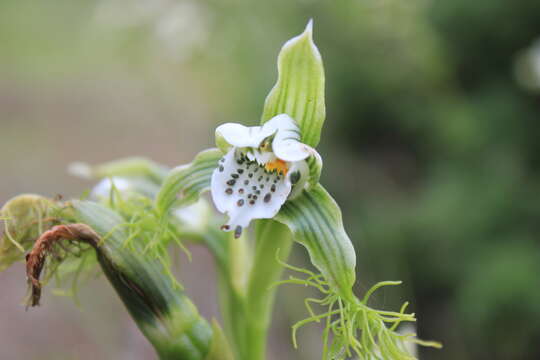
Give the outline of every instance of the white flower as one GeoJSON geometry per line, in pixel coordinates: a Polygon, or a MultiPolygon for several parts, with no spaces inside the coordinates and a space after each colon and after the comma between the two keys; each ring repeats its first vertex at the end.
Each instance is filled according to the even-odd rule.
{"type": "Polygon", "coordinates": [[[211,181],[211,190],[212,198],[218,210],[228,215],[230,220],[221,228],[226,231],[235,230],[235,237],[239,237],[243,228],[247,227],[252,219],[273,218],[287,199],[301,192],[305,185],[309,172],[308,166],[305,160],[310,156],[316,155],[316,151],[309,146],[300,142],[300,131],[295,121],[289,115],[281,114],[272,118],[262,126],[248,127],[234,123],[227,123],[220,126],[216,129],[216,135],[218,142],[222,140],[226,142],[228,150],[224,157],[219,161],[218,166],[213,173],[211,181]]]}

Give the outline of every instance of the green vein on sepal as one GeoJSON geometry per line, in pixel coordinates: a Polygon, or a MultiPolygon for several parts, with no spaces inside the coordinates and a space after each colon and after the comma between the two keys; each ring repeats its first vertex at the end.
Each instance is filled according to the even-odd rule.
{"type": "Polygon", "coordinates": [[[301,141],[315,148],[319,142],[321,130],[325,119],[325,110],[324,87],[325,81],[324,70],[321,56],[313,41],[312,32],[312,21],[310,20],[304,32],[298,36],[291,39],[284,44],[278,56],[278,79],[265,101],[261,124],[267,121],[278,114],[285,113],[292,117],[299,125],[301,132],[301,141]]]}
{"type": "Polygon", "coordinates": [[[312,156],[307,159],[309,170],[309,177],[307,186],[308,190],[309,190],[316,186],[319,182],[322,171],[323,166],[323,162],[321,157],[316,151],[312,156]]]}
{"type": "Polygon", "coordinates": [[[164,180],[155,202],[155,206],[158,213],[163,215],[168,212],[171,208],[189,204],[195,202],[199,197],[201,193],[209,189],[211,176],[213,171],[216,168],[218,160],[222,157],[222,152],[218,149],[213,148],[200,152],[191,163],[177,167],[171,170],[164,180]]]}
{"type": "Polygon", "coordinates": [[[320,184],[313,186],[310,191],[305,191],[295,199],[285,203],[275,219],[287,225],[293,233],[293,238],[307,249],[312,262],[321,272],[325,278],[342,298],[351,300],[355,297],[352,292],[352,287],[355,281],[355,270],[356,258],[353,246],[343,227],[341,212],[335,201],[322,186],[320,184]]]}

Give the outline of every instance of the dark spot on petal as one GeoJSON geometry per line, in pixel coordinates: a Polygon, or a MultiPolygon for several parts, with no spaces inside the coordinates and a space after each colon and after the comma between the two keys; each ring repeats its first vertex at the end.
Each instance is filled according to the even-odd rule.
{"type": "Polygon", "coordinates": [[[244,183],[244,185],[248,185],[249,184],[249,180],[245,180],[244,183]]]}
{"type": "Polygon", "coordinates": [[[228,225],[222,225],[221,228],[221,230],[229,230],[230,228],[230,226],[228,225]]]}
{"type": "Polygon", "coordinates": [[[255,203],[255,201],[254,200],[250,200],[249,203],[250,205],[254,205],[255,203]]]}
{"type": "Polygon", "coordinates": [[[242,169],[237,169],[237,171],[240,175],[241,174],[245,171],[242,169]]]}
{"type": "Polygon", "coordinates": [[[241,194],[245,193],[244,192],[244,189],[242,188],[241,188],[237,191],[241,194]]]}
{"type": "Polygon", "coordinates": [[[235,185],[235,180],[231,180],[233,179],[229,180],[226,182],[226,184],[231,186],[235,185]]]}
{"type": "Polygon", "coordinates": [[[300,179],[300,173],[301,172],[297,171],[292,174],[291,173],[290,180],[292,184],[296,184],[300,179]]]}
{"type": "Polygon", "coordinates": [[[235,179],[238,179],[239,175],[237,174],[232,174],[231,177],[235,179]]]}
{"type": "Polygon", "coordinates": [[[271,187],[271,191],[274,192],[275,192],[276,188],[276,185],[272,185],[271,187]]]}
{"type": "Polygon", "coordinates": [[[253,191],[254,190],[257,190],[257,187],[256,186],[252,186],[253,191]]]}
{"type": "Polygon", "coordinates": [[[234,236],[235,238],[239,238],[241,236],[242,232],[242,228],[241,226],[237,226],[235,229],[234,236]]]}
{"type": "Polygon", "coordinates": [[[223,172],[224,168],[221,164],[219,167],[219,171],[222,172],[223,172]]]}
{"type": "Polygon", "coordinates": [[[268,203],[271,199],[271,194],[269,193],[267,193],[264,198],[264,202],[268,203]]]}
{"type": "Polygon", "coordinates": [[[245,200],[241,199],[237,201],[237,206],[241,207],[242,206],[244,205],[244,201],[245,200]]]}
{"type": "Polygon", "coordinates": [[[260,188],[263,189],[264,188],[264,184],[260,184],[260,188]]]}
{"type": "Polygon", "coordinates": [[[253,173],[249,173],[248,176],[250,178],[254,177],[253,176],[253,173]]]}
{"type": "Polygon", "coordinates": [[[225,191],[226,194],[231,195],[233,192],[232,188],[227,188],[225,191]]]}

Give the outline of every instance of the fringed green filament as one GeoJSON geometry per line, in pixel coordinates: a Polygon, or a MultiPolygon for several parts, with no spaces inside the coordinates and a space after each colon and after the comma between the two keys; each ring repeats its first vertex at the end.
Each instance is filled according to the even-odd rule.
{"type": "Polygon", "coordinates": [[[322,298],[309,298],[304,301],[309,317],[299,321],[292,326],[292,339],[294,347],[298,347],[296,335],[300,328],[310,323],[325,321],[325,326],[323,332],[323,360],[329,360],[338,358],[356,356],[362,359],[393,359],[404,360],[415,359],[406,350],[404,342],[412,342],[422,346],[441,348],[441,343],[417,339],[415,334],[401,334],[396,331],[401,322],[415,322],[416,318],[413,313],[406,313],[407,302],[403,304],[399,312],[373,309],[366,305],[370,297],[380,287],[400,285],[401,281],[387,281],[378,283],[368,290],[362,301],[356,299],[352,302],[343,298],[335,292],[327,281],[319,274],[281,262],[284,267],[295,272],[301,273],[306,277],[302,278],[291,276],[287,280],[278,281],[273,285],[288,284],[297,284],[315,288],[322,294],[322,298]],[[312,303],[327,310],[317,313],[313,308],[312,303]]]}

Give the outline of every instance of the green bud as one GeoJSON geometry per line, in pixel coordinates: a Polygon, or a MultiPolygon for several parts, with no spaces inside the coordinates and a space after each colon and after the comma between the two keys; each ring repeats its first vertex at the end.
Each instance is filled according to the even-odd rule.
{"type": "Polygon", "coordinates": [[[77,176],[84,178],[103,178],[120,176],[123,177],[143,177],[159,185],[170,169],[162,165],[145,158],[139,157],[130,157],[92,166],[82,162],[76,162],[71,164],[68,169],[71,174],[77,176]]]}
{"type": "Polygon", "coordinates": [[[42,196],[30,194],[24,194],[13,198],[6,203],[0,211],[0,216],[4,221],[4,231],[3,235],[0,239],[0,271],[4,270],[15,262],[23,260],[26,252],[32,247],[39,235],[54,225],[57,221],[54,216],[57,211],[57,207],[53,201],[42,196]]]}

